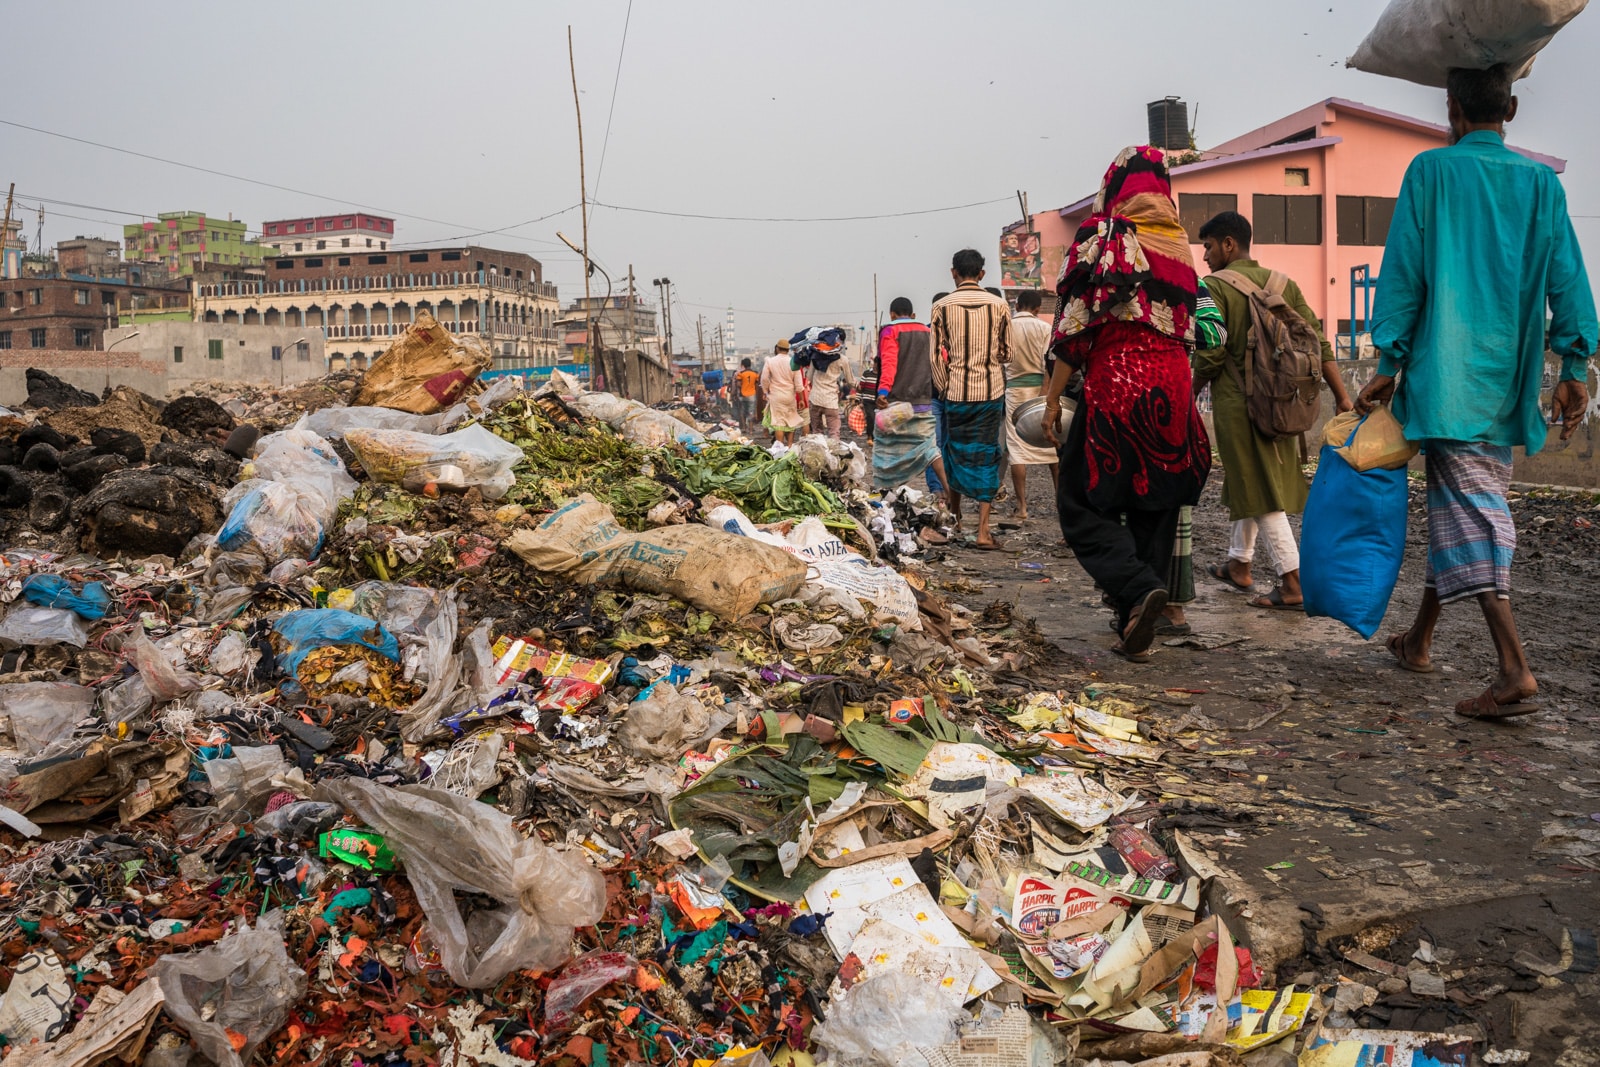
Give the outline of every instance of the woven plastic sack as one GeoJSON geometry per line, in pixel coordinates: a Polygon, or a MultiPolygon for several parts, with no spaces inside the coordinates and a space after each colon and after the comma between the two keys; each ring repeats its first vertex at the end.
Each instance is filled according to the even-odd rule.
{"type": "Polygon", "coordinates": [[[1535,57],[1562,27],[1583,11],[1588,0],[1392,0],[1371,32],[1347,61],[1348,66],[1371,73],[1444,88],[1450,68],[1484,69],[1502,62],[1511,67],[1515,78],[1527,77],[1535,57]]]}

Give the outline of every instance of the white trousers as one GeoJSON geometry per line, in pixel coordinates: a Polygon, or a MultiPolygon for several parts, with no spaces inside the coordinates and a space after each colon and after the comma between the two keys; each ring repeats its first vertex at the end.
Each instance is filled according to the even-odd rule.
{"type": "Polygon", "coordinates": [[[1243,563],[1252,562],[1258,537],[1263,541],[1279,576],[1299,569],[1300,563],[1298,548],[1286,512],[1278,511],[1254,518],[1241,519],[1232,523],[1229,557],[1243,563]]]}

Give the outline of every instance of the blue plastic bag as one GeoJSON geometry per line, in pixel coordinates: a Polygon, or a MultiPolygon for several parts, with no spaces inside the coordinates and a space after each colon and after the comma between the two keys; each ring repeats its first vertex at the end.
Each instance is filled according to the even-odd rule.
{"type": "Polygon", "coordinates": [[[22,587],[22,595],[29,602],[43,607],[68,608],[85,620],[97,620],[104,617],[112,601],[102,582],[89,582],[84,584],[80,591],[74,591],[71,583],[59,575],[35,574],[26,579],[22,587]]]}
{"type": "Polygon", "coordinates": [[[278,666],[291,680],[297,677],[298,668],[307,654],[316,649],[331,645],[362,645],[398,662],[400,655],[397,639],[380,624],[368,617],[337,609],[304,609],[286,613],[274,622],[273,628],[286,647],[278,656],[278,666]]]}
{"type": "Polygon", "coordinates": [[[1358,472],[1329,445],[1323,446],[1303,517],[1301,544],[1301,583],[1307,616],[1336,618],[1367,639],[1380,627],[1399,575],[1404,556],[1408,502],[1406,469],[1358,472]]]}

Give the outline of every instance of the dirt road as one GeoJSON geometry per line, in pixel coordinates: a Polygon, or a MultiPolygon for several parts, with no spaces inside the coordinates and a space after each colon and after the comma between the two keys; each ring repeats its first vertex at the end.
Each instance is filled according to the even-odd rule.
{"type": "Polygon", "coordinates": [[[933,572],[992,584],[994,597],[1010,601],[1068,655],[1039,683],[1078,687],[1087,676],[1136,686],[1172,719],[1195,716],[1180,740],[1188,754],[1172,757],[1171,798],[1251,819],[1231,825],[1222,817],[1188,832],[1247,888],[1257,954],[1286,982],[1312,971],[1326,981],[1335,969],[1388,993],[1357,1017],[1363,1024],[1427,1030],[1482,1028],[1495,1047],[1528,1049],[1532,1062],[1574,1067],[1600,1063],[1600,988],[1593,932],[1600,928],[1600,679],[1593,606],[1600,586],[1600,512],[1593,498],[1526,495],[1512,502],[1520,534],[1513,599],[1546,710],[1496,725],[1456,717],[1453,703],[1481,691],[1493,671],[1493,653],[1478,610],[1469,603],[1446,609],[1433,654],[1437,673],[1417,676],[1397,669],[1380,638],[1408,624],[1420,597],[1425,526],[1416,484],[1405,568],[1383,629],[1370,643],[1333,621],[1251,608],[1244,596],[1204,576],[1203,566],[1226,556],[1227,522],[1215,478],[1194,518],[1198,598],[1189,610],[1195,641],[1159,640],[1151,663],[1136,666],[1113,656],[1107,611],[1061,540],[1043,469],[1034,468],[1029,523],[1005,532],[1007,552],[953,551],[933,572]],[[1447,996],[1428,995],[1431,978],[1397,977],[1350,964],[1337,955],[1357,941],[1379,958],[1421,970],[1444,977],[1447,996]]]}

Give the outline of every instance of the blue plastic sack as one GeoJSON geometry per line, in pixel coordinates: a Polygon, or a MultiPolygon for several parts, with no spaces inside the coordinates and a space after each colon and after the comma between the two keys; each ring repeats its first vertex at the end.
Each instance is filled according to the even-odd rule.
{"type": "Polygon", "coordinates": [[[71,583],[59,575],[35,574],[26,579],[22,587],[22,596],[31,603],[44,607],[68,608],[85,620],[98,620],[104,617],[111,603],[111,599],[102,582],[89,582],[84,584],[80,591],[75,591],[71,583]]]}
{"type": "Polygon", "coordinates": [[[397,639],[380,624],[368,617],[337,609],[304,609],[286,613],[274,622],[273,628],[285,647],[278,657],[279,668],[292,679],[297,677],[298,668],[307,654],[316,649],[331,645],[362,645],[398,662],[400,656],[397,639]]]}
{"type": "Polygon", "coordinates": [[[1301,584],[1307,616],[1334,618],[1369,639],[1380,626],[1399,575],[1404,556],[1408,503],[1406,469],[1358,472],[1329,445],[1323,446],[1303,517],[1301,543],[1301,584]]]}

